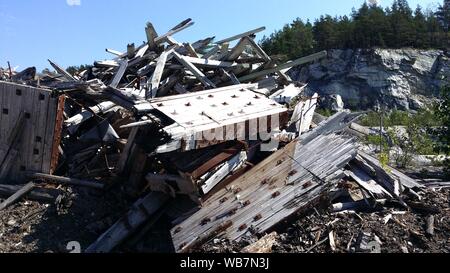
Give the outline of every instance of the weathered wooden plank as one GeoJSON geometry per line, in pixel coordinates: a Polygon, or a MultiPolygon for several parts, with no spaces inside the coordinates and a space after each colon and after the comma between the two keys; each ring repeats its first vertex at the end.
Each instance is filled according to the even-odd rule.
{"type": "Polygon", "coordinates": [[[35,186],[36,185],[32,182],[29,182],[19,190],[8,198],[3,202],[0,205],[0,211],[15,203],[18,200],[31,191],[35,186]]]}
{"type": "MultiPolygon", "coordinates": [[[[3,160],[2,164],[0,166],[0,181],[2,181],[5,179],[11,180],[15,180],[17,176],[15,175],[17,174],[9,175],[8,175],[10,172],[18,156],[18,151],[15,149],[10,149],[3,160]]],[[[17,165],[18,164],[14,165],[17,166],[17,165]]]]}
{"type": "Polygon", "coordinates": [[[217,86],[212,82],[196,67],[193,64],[186,60],[186,57],[182,56],[176,52],[173,52],[174,57],[190,71],[194,74],[195,77],[200,81],[207,87],[211,88],[215,88],[217,86]]]}
{"type": "Polygon", "coordinates": [[[118,56],[122,56],[124,53],[111,49],[106,48],[105,51],[114,55],[118,56]]]}
{"type": "Polygon", "coordinates": [[[42,179],[48,182],[56,183],[57,184],[64,184],[80,186],[93,188],[98,189],[103,189],[104,185],[100,183],[94,181],[90,181],[72,178],[63,177],[41,173],[26,172],[25,174],[29,177],[31,178],[38,179],[42,179]]]}
{"type": "Polygon", "coordinates": [[[183,44],[183,45],[187,52],[190,57],[199,58],[199,56],[192,45],[193,44],[187,43],[183,44]]]}
{"type": "MultiPolygon", "coordinates": [[[[267,62],[271,62],[272,60],[268,54],[253,40],[255,39],[247,38],[248,39],[248,43],[258,55],[262,58],[267,62]]],[[[277,74],[286,81],[290,81],[291,80],[289,76],[287,75],[282,71],[278,71],[277,74]]],[[[276,65],[273,66],[276,67],[276,65]]]]}
{"type": "Polygon", "coordinates": [[[136,48],[134,43],[130,44],[128,44],[127,47],[127,58],[130,60],[135,57],[136,53],[136,48]]]}
{"type": "Polygon", "coordinates": [[[117,88],[117,87],[126,71],[128,67],[128,61],[124,60],[123,59],[120,63],[120,66],[110,85],[111,86],[115,88],[117,88]]]}
{"type": "Polygon", "coordinates": [[[327,56],[327,52],[326,51],[322,51],[322,52],[317,53],[301,58],[298,59],[294,61],[283,64],[271,69],[265,70],[247,75],[240,78],[239,79],[240,82],[244,82],[247,81],[267,75],[273,73],[275,73],[282,70],[314,61],[327,56]]]}
{"type": "Polygon", "coordinates": [[[54,170],[55,171],[58,164],[58,161],[60,153],[60,145],[62,137],[62,133],[64,117],[65,95],[60,95],[57,99],[57,106],[56,119],[53,128],[53,141],[50,152],[50,168],[48,173],[53,174],[54,170]]]}
{"type": "Polygon", "coordinates": [[[5,179],[9,172],[13,169],[14,173],[7,178],[10,180],[14,180],[17,178],[16,176],[20,169],[20,164],[12,164],[18,159],[19,153],[18,149],[22,139],[23,132],[25,121],[25,113],[21,112],[17,117],[17,119],[12,123],[14,127],[9,131],[8,130],[9,135],[5,146],[7,150],[4,154],[3,158],[0,158],[0,180],[5,179]]]}
{"type": "Polygon", "coordinates": [[[41,172],[46,173],[50,173],[51,163],[52,149],[54,141],[55,126],[57,114],[58,101],[58,97],[54,95],[50,95],[49,100],[49,104],[48,104],[46,120],[45,127],[44,146],[41,172]]]}
{"type": "MultiPolygon", "coordinates": [[[[49,189],[43,188],[35,187],[27,194],[27,199],[32,200],[53,203],[56,199],[62,192],[61,190],[53,189],[49,189]]],[[[0,184],[0,196],[7,198],[9,197],[25,186],[23,185],[10,185],[0,184]]]]}
{"type": "Polygon", "coordinates": [[[168,196],[161,193],[154,192],[139,200],[134,204],[129,212],[104,233],[93,243],[86,249],[85,253],[105,253],[113,251],[115,247],[124,241],[128,236],[134,232],[162,207],[168,200],[168,196]]]}
{"type": "Polygon", "coordinates": [[[216,68],[229,68],[233,67],[240,66],[240,65],[236,63],[223,61],[211,60],[207,59],[204,55],[203,58],[197,58],[185,56],[183,56],[184,59],[189,62],[197,66],[203,67],[216,68]]]}
{"type": "Polygon", "coordinates": [[[153,40],[157,44],[159,44],[165,41],[165,40],[168,36],[172,36],[177,33],[195,24],[193,23],[195,22],[191,22],[191,19],[187,19],[178,25],[168,32],[163,35],[160,36],[153,40]]]}
{"type": "Polygon", "coordinates": [[[88,120],[94,116],[94,114],[105,113],[110,110],[117,106],[116,104],[110,101],[106,101],[98,104],[89,108],[89,110],[84,110],[80,113],[73,116],[69,118],[64,121],[68,129],[68,130],[71,134],[75,133],[76,130],[79,125],[85,121],[88,120]]]}
{"type": "Polygon", "coordinates": [[[238,169],[239,168],[245,163],[247,159],[247,155],[246,152],[240,152],[230,160],[228,161],[213,174],[210,178],[206,180],[203,186],[201,187],[204,194],[208,193],[227,176],[238,169]]]}
{"type": "Polygon", "coordinates": [[[2,130],[0,130],[0,144],[6,144],[6,140],[7,136],[6,137],[7,130],[3,127],[10,123],[5,121],[5,116],[4,109],[7,109],[8,107],[7,84],[4,82],[0,81],[0,123],[2,126],[2,130]]]}
{"type": "Polygon", "coordinates": [[[66,78],[67,80],[72,81],[77,81],[78,79],[73,76],[64,69],[62,68],[58,65],[50,60],[48,60],[48,61],[53,68],[60,74],[66,78]]]}
{"type": "Polygon", "coordinates": [[[218,52],[219,52],[220,48],[220,46],[218,45],[216,45],[205,54],[201,57],[204,59],[208,59],[210,58],[218,52]]]}
{"type": "Polygon", "coordinates": [[[168,56],[174,51],[172,50],[168,51],[166,51],[162,53],[158,59],[155,70],[149,82],[148,86],[149,94],[146,94],[145,97],[153,98],[156,97],[157,93],[164,70],[168,56]]]}
{"type": "Polygon", "coordinates": [[[127,142],[124,149],[121,153],[120,159],[119,160],[117,164],[117,171],[119,174],[123,172],[128,161],[133,144],[134,146],[134,141],[137,134],[139,130],[139,127],[133,127],[129,136],[127,140],[127,142]]]}
{"type": "Polygon", "coordinates": [[[36,92],[37,100],[35,103],[35,108],[39,114],[36,113],[37,120],[33,120],[33,129],[35,132],[35,136],[33,140],[33,150],[35,149],[40,152],[33,154],[32,162],[30,165],[30,170],[37,171],[42,171],[42,167],[44,158],[44,151],[46,134],[47,124],[47,118],[50,102],[51,93],[40,90],[36,92]]]}
{"type": "MultiPolygon", "coordinates": [[[[249,171],[238,178],[225,189],[220,190],[208,199],[200,210],[180,224],[176,225],[172,230],[172,237],[174,241],[175,250],[179,252],[187,251],[194,245],[201,245],[203,234],[208,234],[226,222],[232,222],[232,227],[215,234],[218,236],[222,234],[231,240],[237,240],[250,232],[249,227],[260,232],[265,232],[279,222],[309,205],[313,205],[327,188],[342,177],[342,169],[356,154],[353,140],[344,136],[333,133],[312,138],[305,137],[305,142],[294,141],[259,164],[249,171]],[[209,220],[205,225],[205,219],[209,220]]],[[[339,129],[332,119],[331,128],[339,129]]],[[[319,132],[323,132],[324,128],[319,128],[319,132]]],[[[328,127],[326,123],[321,127],[328,127]]]]}
{"type": "Polygon", "coordinates": [[[30,169],[33,158],[34,149],[32,143],[35,136],[35,132],[33,129],[33,122],[37,115],[39,115],[37,109],[35,109],[36,103],[35,98],[36,88],[24,86],[21,90],[22,96],[16,98],[19,100],[22,100],[22,104],[21,108],[25,113],[26,116],[23,129],[27,136],[23,138],[18,149],[19,153],[18,161],[24,166],[26,170],[30,169]]]}
{"type": "Polygon", "coordinates": [[[267,28],[263,27],[262,27],[242,33],[216,42],[217,44],[221,44],[229,42],[240,39],[244,37],[252,35],[265,30],[267,28]]]}
{"type": "Polygon", "coordinates": [[[245,37],[238,42],[238,43],[231,51],[229,55],[227,56],[226,60],[229,61],[234,61],[239,58],[239,56],[243,53],[245,49],[248,44],[248,39],[245,37]]]}
{"type": "Polygon", "coordinates": [[[155,42],[155,40],[158,36],[158,35],[152,23],[148,22],[147,22],[145,30],[146,31],[147,41],[149,46],[151,50],[153,50],[155,49],[157,45],[155,42]]]}

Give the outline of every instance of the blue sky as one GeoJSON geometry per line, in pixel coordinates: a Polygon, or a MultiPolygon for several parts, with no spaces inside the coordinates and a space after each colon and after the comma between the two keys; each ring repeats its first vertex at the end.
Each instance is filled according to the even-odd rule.
{"type": "MultiPolygon", "coordinates": [[[[173,37],[180,42],[191,42],[213,35],[220,39],[265,25],[268,29],[257,37],[269,34],[298,17],[312,20],[323,14],[338,15],[348,15],[353,7],[359,7],[365,0],[190,0],[77,0],[0,0],[0,67],[5,67],[8,60],[19,70],[35,65],[39,70],[49,66],[46,60],[50,59],[65,67],[70,65],[89,64],[96,60],[108,59],[112,56],[105,52],[106,47],[125,52],[127,43],[135,42],[138,46],[145,38],[144,28],[147,21],[151,21],[161,35],[186,18],[192,18],[196,24],[173,37]]],[[[435,7],[442,0],[409,0],[410,6],[414,8],[419,4],[424,7],[435,7]]],[[[392,0],[380,0],[382,6],[391,5],[392,0]]]]}

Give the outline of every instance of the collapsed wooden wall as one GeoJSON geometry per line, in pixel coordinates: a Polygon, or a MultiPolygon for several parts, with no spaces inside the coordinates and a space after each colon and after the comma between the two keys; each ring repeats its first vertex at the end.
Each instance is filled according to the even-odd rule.
{"type": "Polygon", "coordinates": [[[22,178],[23,171],[31,171],[45,173],[52,173],[56,166],[59,154],[58,149],[63,116],[64,96],[58,97],[49,90],[6,82],[0,82],[0,169],[5,169],[7,160],[11,162],[7,172],[7,176],[2,178],[9,180],[18,180],[22,178]],[[14,130],[20,121],[23,120],[22,128],[15,139],[11,139],[14,130]],[[13,149],[17,151],[17,155],[15,157],[11,151],[13,149]],[[16,144],[11,145],[15,140],[16,144]]]}

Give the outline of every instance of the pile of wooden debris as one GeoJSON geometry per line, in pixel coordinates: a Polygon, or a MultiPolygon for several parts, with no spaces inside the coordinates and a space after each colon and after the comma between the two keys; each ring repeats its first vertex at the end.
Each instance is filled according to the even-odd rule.
{"type": "Polygon", "coordinates": [[[139,46],[128,44],[126,53],[108,49],[115,59],[95,62],[91,68],[73,75],[50,60],[56,72],[36,76],[36,68],[29,68],[19,73],[9,70],[0,70],[0,122],[2,127],[0,140],[0,193],[9,198],[0,205],[0,211],[23,197],[35,200],[61,202],[62,188],[50,184],[89,188],[107,195],[118,186],[130,198],[137,200],[128,213],[108,229],[84,251],[89,252],[111,252],[137,233],[143,234],[163,216],[170,219],[173,249],[178,252],[190,251],[221,235],[236,241],[250,234],[264,234],[282,221],[329,198],[339,196],[338,185],[344,180],[352,181],[361,191],[363,198],[354,202],[336,204],[336,210],[346,210],[358,207],[374,206],[387,200],[393,200],[402,206],[409,207],[403,199],[403,193],[415,194],[423,186],[395,169],[386,170],[378,160],[358,150],[352,132],[348,127],[359,115],[341,111],[323,122],[313,121],[318,96],[307,97],[303,94],[304,84],[292,81],[286,72],[292,67],[319,60],[328,54],[322,52],[282,64],[268,56],[255,41],[255,34],[265,29],[260,28],[218,41],[213,37],[191,43],[179,43],[172,36],[194,24],[189,18],[160,36],[150,22],[145,28],[147,41],[139,46]]]}

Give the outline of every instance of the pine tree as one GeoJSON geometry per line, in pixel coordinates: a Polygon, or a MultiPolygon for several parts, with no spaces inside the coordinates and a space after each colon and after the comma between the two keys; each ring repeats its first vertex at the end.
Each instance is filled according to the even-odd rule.
{"type": "Polygon", "coordinates": [[[352,9],[352,16],[333,17],[327,15],[315,20],[314,24],[297,19],[290,24],[284,26],[282,30],[275,32],[268,37],[264,37],[260,44],[270,55],[282,54],[291,59],[318,51],[332,49],[384,47],[395,48],[407,47],[426,48],[448,48],[450,35],[449,31],[450,17],[450,0],[445,0],[436,12],[428,10],[424,12],[419,5],[414,11],[409,7],[407,0],[395,0],[390,8],[383,9],[374,2],[370,4],[365,3],[358,9],[352,9]]]}
{"type": "Polygon", "coordinates": [[[449,32],[450,26],[450,0],[444,0],[444,4],[439,7],[437,12],[436,14],[439,21],[443,27],[446,32],[449,32]]]}
{"type": "Polygon", "coordinates": [[[393,31],[394,47],[405,47],[414,46],[415,36],[415,32],[414,28],[412,11],[409,6],[406,0],[394,0],[391,10],[390,20],[393,31]]]}
{"type": "Polygon", "coordinates": [[[420,5],[418,5],[414,13],[414,26],[416,34],[416,42],[415,47],[422,48],[427,48],[429,45],[427,38],[427,25],[426,18],[424,14],[420,5]]]}

